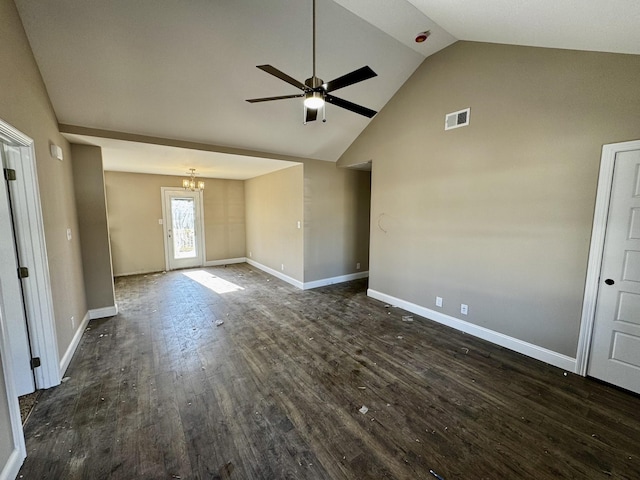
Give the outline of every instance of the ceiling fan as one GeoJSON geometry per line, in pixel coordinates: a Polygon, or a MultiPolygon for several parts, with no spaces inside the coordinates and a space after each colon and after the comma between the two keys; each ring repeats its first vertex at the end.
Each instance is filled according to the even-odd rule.
{"type": "Polygon", "coordinates": [[[302,91],[298,94],[250,99],[245,101],[252,103],[304,97],[304,123],[317,120],[318,109],[322,109],[323,122],[326,122],[325,114],[325,102],[327,102],[350,111],[370,118],[374,116],[377,112],[368,108],[334,96],[329,93],[341,88],[378,76],[370,67],[366,66],[339,77],[326,83],[316,76],[316,0],[313,0],[313,75],[302,83],[274,67],[270,65],[257,65],[258,68],[286,82],[302,91]]]}

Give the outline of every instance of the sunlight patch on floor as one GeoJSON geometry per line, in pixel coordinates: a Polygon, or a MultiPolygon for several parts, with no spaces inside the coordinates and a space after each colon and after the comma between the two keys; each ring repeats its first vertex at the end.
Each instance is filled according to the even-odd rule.
{"type": "Polygon", "coordinates": [[[184,275],[197,282],[216,293],[221,294],[244,290],[244,288],[214,275],[204,270],[193,271],[183,272],[184,275]]]}

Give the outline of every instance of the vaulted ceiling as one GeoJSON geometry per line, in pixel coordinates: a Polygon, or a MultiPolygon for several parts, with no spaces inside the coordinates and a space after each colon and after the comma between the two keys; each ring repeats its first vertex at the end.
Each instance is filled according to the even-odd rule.
{"type": "MultiPolygon", "coordinates": [[[[205,176],[244,178],[266,172],[248,167],[240,174],[231,172],[233,161],[242,162],[254,152],[275,159],[290,156],[336,161],[371,120],[332,105],[326,107],[327,122],[304,123],[301,99],[249,104],[247,98],[299,93],[295,88],[255,67],[269,63],[302,82],[312,74],[311,0],[109,0],[72,0],[46,1],[16,0],[26,31],[60,124],[97,129],[98,135],[68,135],[72,141],[103,145],[106,169],[180,174],[193,165],[205,176]],[[190,157],[190,148],[164,153],[128,141],[103,139],[101,131],[112,131],[219,146],[228,153],[202,152],[190,157]],[[229,156],[229,148],[243,150],[243,156],[229,156]]],[[[317,75],[327,81],[368,64],[379,76],[334,92],[336,96],[380,111],[425,58],[459,39],[511,44],[640,54],[640,3],[635,0],[544,0],[534,1],[494,0],[317,0],[317,75]],[[415,34],[430,29],[430,38],[422,44],[414,43],[415,34]]],[[[282,168],[282,164],[273,163],[273,169],[282,168]]]]}

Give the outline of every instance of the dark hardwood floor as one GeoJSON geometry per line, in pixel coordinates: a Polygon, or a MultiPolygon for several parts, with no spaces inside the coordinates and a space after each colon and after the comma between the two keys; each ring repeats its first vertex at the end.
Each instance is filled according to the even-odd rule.
{"type": "Polygon", "coordinates": [[[28,454],[20,479],[433,479],[430,469],[445,479],[640,479],[640,397],[558,369],[415,316],[412,323],[401,321],[406,312],[366,297],[366,281],[358,281],[307,291],[301,291],[245,264],[233,266],[119,278],[116,283],[119,316],[91,322],[67,373],[68,381],[43,393],[25,428],[28,454]]]}

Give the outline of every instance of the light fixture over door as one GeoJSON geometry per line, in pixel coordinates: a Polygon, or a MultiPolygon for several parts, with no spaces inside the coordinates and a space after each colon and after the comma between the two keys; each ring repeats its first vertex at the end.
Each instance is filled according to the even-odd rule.
{"type": "Polygon", "coordinates": [[[196,181],[195,176],[196,178],[195,168],[190,168],[190,173],[188,178],[183,179],[182,185],[185,190],[195,191],[199,191],[204,190],[205,185],[204,181],[196,181]]]}

